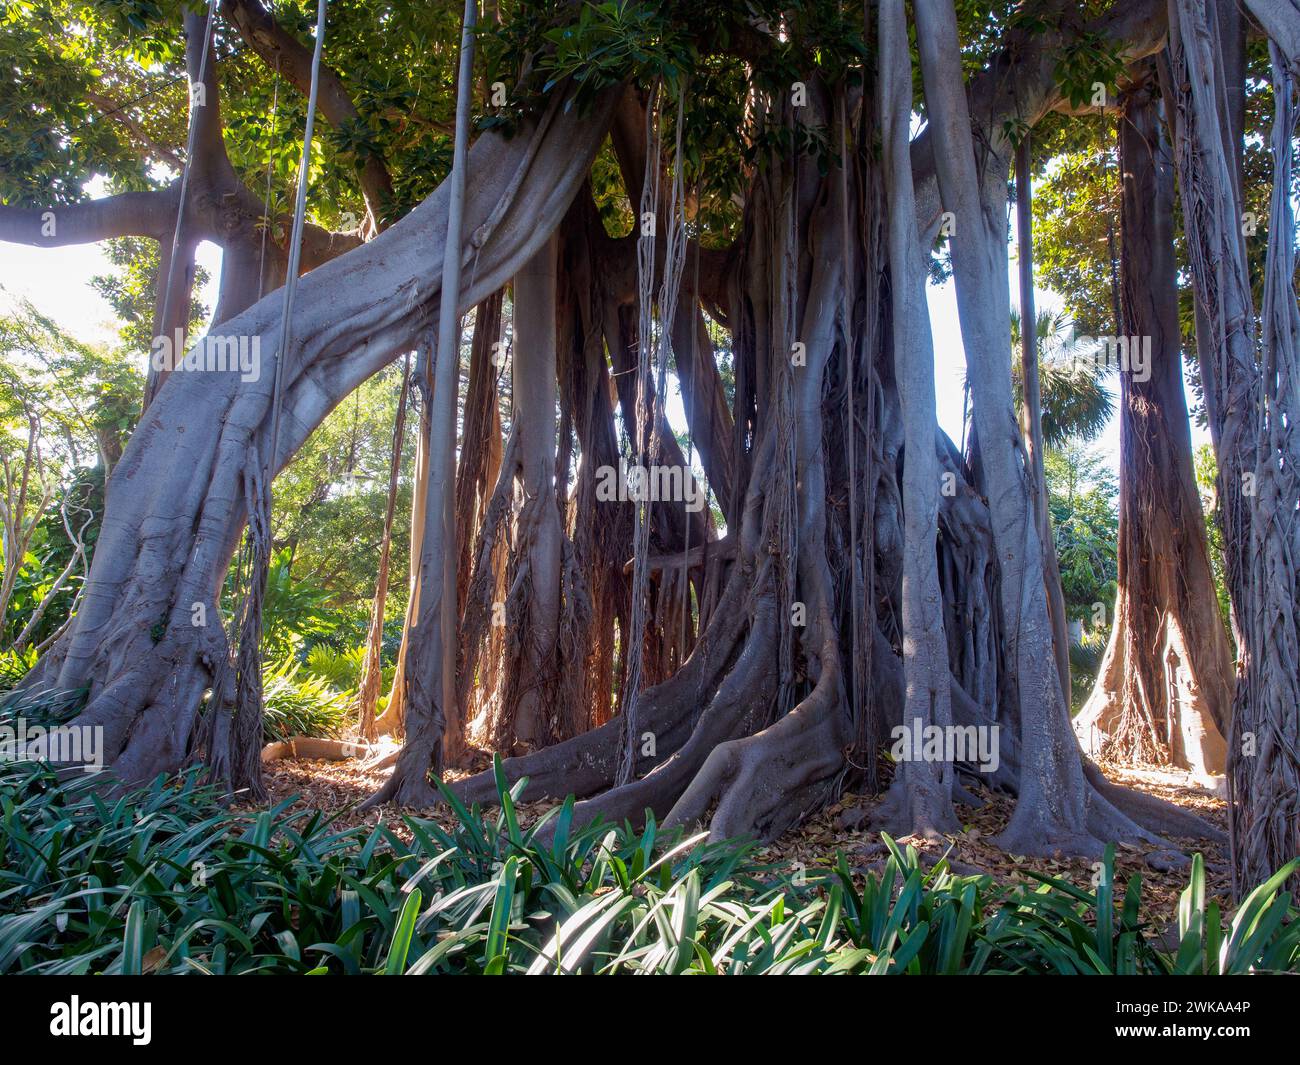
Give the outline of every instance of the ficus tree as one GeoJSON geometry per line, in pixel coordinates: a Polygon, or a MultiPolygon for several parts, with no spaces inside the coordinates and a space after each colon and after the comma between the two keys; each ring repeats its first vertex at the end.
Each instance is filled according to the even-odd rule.
{"type": "MultiPolygon", "coordinates": [[[[79,188],[34,180],[6,194],[0,236],[41,243],[42,196],[63,196],[58,241],[148,235],[187,247],[208,204],[248,204],[225,246],[218,334],[259,341],[261,375],[175,370],[161,381],[117,468],[84,599],[68,632],[32,669],[27,688],[87,688],[82,722],[103,727],[115,776],[134,781],[210,757],[200,726],[231,643],[214,601],[248,518],[247,468],[256,454],[283,470],[326,416],[370,378],[414,349],[425,450],[417,463],[419,602],[408,611],[402,755],[379,800],[434,801],[428,775],[488,734],[527,798],[578,795],[575,815],[706,823],[716,836],[776,835],[861,778],[874,783],[877,753],[898,730],[993,738],[994,759],[942,742],[904,744],[884,815],[894,829],[945,832],[977,780],[1017,795],[1000,843],[1015,854],[1099,854],[1108,840],[1160,842],[1214,831],[1186,812],[1110,784],[1077,745],[1061,678],[1041,475],[1017,414],[1011,367],[1007,186],[1016,145],[1039,123],[1084,122],[1168,48],[1163,96],[1201,327],[1203,380],[1224,483],[1252,469],[1269,492],[1224,506],[1243,675],[1231,714],[1272,736],[1267,757],[1235,772],[1259,796],[1289,780],[1297,735],[1282,698],[1295,610],[1281,590],[1255,594],[1294,548],[1287,295],[1289,234],[1274,192],[1267,328],[1259,344],[1233,204],[1242,126],[1227,110],[1245,71],[1202,46],[1221,30],[1203,0],[953,5],[951,0],[876,3],[496,4],[482,14],[472,78],[453,75],[469,41],[452,5],[337,5],[321,112],[339,135],[322,151],[321,208],[292,311],[291,346],[279,351],[283,306],[253,235],[279,232],[250,164],[226,144],[233,115],[252,122],[233,72],[299,101],[309,37],[296,6],[271,12],[252,1],[221,4],[205,65],[206,18],[185,14],[189,78],[208,102],[171,115],[169,151],[192,138],[191,184],[217,193],[191,209],[173,185],[83,203],[79,188]],[[971,393],[974,444],[964,456],[938,429],[923,291],[937,251],[952,268],[971,393]],[[477,115],[475,134],[443,183],[456,103],[477,115]],[[475,341],[461,398],[460,321],[475,307],[475,341]],[[680,389],[685,452],[672,424],[667,382],[680,389]],[[486,380],[509,361],[509,405],[486,380]],[[437,131],[436,152],[411,146],[416,128],[437,131]],[[329,233],[354,203],[352,232],[329,233]],[[498,318],[509,287],[509,346],[498,318]]],[[[1128,270],[1132,322],[1170,330],[1166,247],[1156,280],[1128,270]]],[[[1177,225],[1166,171],[1151,165],[1131,203],[1161,235],[1177,225]]],[[[1243,841],[1251,862],[1280,864],[1298,823],[1288,807],[1243,841]]],[[[1289,91],[1291,9],[1260,18],[1278,51],[1278,96],[1289,91]]],[[[145,23],[149,39],[179,39],[181,14],[162,8],[145,23]]],[[[1134,128],[1154,147],[1160,120],[1129,96],[1134,128]]],[[[490,773],[453,784],[469,800],[495,794],[490,773]]],[[[1178,343],[1169,342],[1161,372],[1177,380],[1178,343]]]]}

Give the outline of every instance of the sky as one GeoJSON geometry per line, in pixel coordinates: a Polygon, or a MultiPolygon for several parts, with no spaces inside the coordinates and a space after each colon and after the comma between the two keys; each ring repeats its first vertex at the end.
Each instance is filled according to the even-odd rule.
{"type": "MultiPolygon", "coordinates": [[[[47,249],[0,243],[0,308],[7,309],[18,298],[26,298],[77,338],[90,343],[107,343],[115,340],[117,327],[112,308],[89,284],[91,277],[113,271],[99,246],[89,245],[47,249]]],[[[927,288],[935,354],[937,415],[940,424],[954,441],[961,441],[964,357],[952,280],[927,288]]],[[[221,259],[221,248],[205,241],[199,248],[197,258],[210,278],[200,297],[209,310],[215,306],[221,259]]],[[[1119,438],[1118,418],[1112,417],[1093,447],[1113,464],[1117,461],[1119,438]]],[[[1054,293],[1036,288],[1035,299],[1039,309],[1058,309],[1062,300],[1054,293]]],[[[1019,304],[1014,242],[1009,263],[1012,303],[1019,304]]],[[[680,398],[674,395],[669,401],[668,417],[675,426],[683,421],[680,398]]],[[[1106,379],[1113,399],[1118,400],[1118,379],[1114,374],[1106,379]]],[[[1193,425],[1193,443],[1198,446],[1205,437],[1204,432],[1193,425]]],[[[140,370],[144,370],[145,354],[140,352],[140,370]]]]}
{"type": "MultiPolygon", "coordinates": [[[[90,286],[91,277],[115,272],[100,245],[77,245],[54,248],[39,248],[0,242],[0,307],[7,310],[23,297],[29,300],[75,338],[88,343],[111,343],[117,339],[118,323],[111,305],[90,286]]],[[[210,280],[201,297],[209,312],[215,305],[221,258],[221,248],[209,242],[202,242],[196,256],[198,264],[209,271],[210,280]]],[[[145,352],[140,352],[138,369],[145,370],[145,352]]]]}

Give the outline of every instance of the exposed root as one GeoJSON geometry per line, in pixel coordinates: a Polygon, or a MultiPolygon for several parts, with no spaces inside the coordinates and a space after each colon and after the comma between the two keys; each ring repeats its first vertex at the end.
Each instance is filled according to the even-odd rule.
{"type": "Polygon", "coordinates": [[[771,840],[826,803],[833,792],[845,764],[844,752],[851,738],[838,687],[829,683],[771,726],[754,735],[726,742],[715,748],[665,819],[666,827],[703,823],[711,806],[717,805],[709,824],[710,840],[748,837],[771,840]]]}
{"type": "Polygon", "coordinates": [[[1172,837],[1206,839],[1221,842],[1226,841],[1226,835],[1206,820],[1177,805],[1151,795],[1116,784],[1106,778],[1099,768],[1089,760],[1084,759],[1084,775],[1096,791],[1118,809],[1153,832],[1172,837]]]}
{"type": "MultiPolygon", "coordinates": [[[[951,805],[958,798],[953,787],[944,792],[933,786],[934,782],[906,771],[912,763],[901,762],[884,800],[873,812],[871,827],[897,837],[916,835],[927,839],[936,840],[959,831],[960,826],[951,805]]],[[[967,793],[962,791],[962,797],[966,799],[967,793]]]]}
{"type": "Polygon", "coordinates": [[[367,811],[388,803],[410,808],[429,808],[439,801],[438,793],[425,775],[410,768],[416,766],[433,766],[436,753],[440,755],[441,735],[417,738],[409,734],[393,772],[383,786],[358,808],[362,811],[367,811]]]}
{"type": "MultiPolygon", "coordinates": [[[[639,777],[674,755],[691,738],[697,708],[710,703],[733,657],[733,652],[747,620],[740,606],[743,581],[734,573],[711,624],[696,644],[694,652],[680,670],[662,684],[645,690],[639,699],[639,720],[643,730],[654,734],[653,749],[637,744],[635,773],[639,777]]],[[[616,717],[589,732],[531,754],[503,760],[502,769],[510,785],[525,777],[529,779],[522,796],[524,802],[547,798],[559,799],[571,794],[582,799],[613,786],[621,744],[622,720],[616,717]]],[[[465,802],[492,803],[497,797],[494,772],[485,771],[450,785],[452,791],[465,802]]]]}
{"type": "Polygon", "coordinates": [[[777,686],[777,672],[773,652],[775,637],[774,609],[769,601],[759,607],[746,647],[680,749],[643,777],[611,789],[575,806],[574,823],[585,824],[599,817],[609,820],[629,819],[639,823],[647,810],[663,819],[674,808],[679,796],[692,787],[709,760],[730,741],[748,734],[765,718],[777,686]]]}
{"type": "Polygon", "coordinates": [[[260,756],[263,764],[281,760],[346,760],[366,757],[371,752],[368,745],[351,741],[296,735],[283,740],[267,744],[262,748],[260,756]]]}

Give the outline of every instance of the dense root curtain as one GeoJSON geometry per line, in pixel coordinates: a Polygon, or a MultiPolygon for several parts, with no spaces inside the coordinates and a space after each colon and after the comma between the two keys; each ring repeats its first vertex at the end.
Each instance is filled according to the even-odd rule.
{"type": "MultiPolygon", "coordinates": [[[[925,290],[927,266],[919,245],[908,143],[912,73],[903,0],[881,0],[879,14],[881,126],[889,218],[889,261],[892,298],[893,355],[905,429],[905,456],[902,483],[904,522],[902,601],[903,659],[906,690],[902,726],[910,740],[902,749],[909,752],[921,749],[920,739],[928,729],[948,729],[952,724],[950,670],[936,548],[940,491],[940,469],[936,453],[934,359],[925,290]]],[[[906,835],[916,831],[928,835],[954,831],[959,827],[952,803],[953,769],[951,762],[906,757],[899,761],[880,819],[891,831],[906,835]]]]}
{"type": "Polygon", "coordinates": [[[987,143],[975,144],[962,74],[956,18],[951,0],[916,0],[914,7],[926,102],[930,116],[941,199],[954,221],[952,248],[957,301],[993,535],[999,561],[1004,653],[1016,687],[1014,706],[1021,745],[1018,799],[1012,819],[997,841],[1005,849],[1016,854],[1100,854],[1106,841],[1118,839],[1157,841],[1157,837],[1092,784],[1074,737],[1056,663],[1045,586],[1044,559],[1035,510],[1039,500],[1013,406],[1010,366],[1010,307],[1005,226],[1010,147],[1005,130],[995,132],[987,143]]]}
{"type": "MultiPolygon", "coordinates": [[[[848,756],[856,741],[844,666],[851,645],[848,598],[864,589],[842,557],[850,536],[842,411],[846,336],[874,336],[857,367],[849,424],[858,452],[874,456],[871,479],[856,488],[874,513],[865,554],[877,591],[862,609],[873,653],[866,691],[881,724],[867,747],[873,754],[890,728],[911,722],[1001,730],[1000,765],[984,782],[1019,791],[1022,811],[1012,837],[1017,853],[1100,853],[1104,841],[1214,834],[1199,819],[1112,786],[1081,755],[1070,729],[1054,654],[1033,506],[1035,497],[1012,405],[1004,234],[990,223],[987,240],[972,237],[976,268],[959,261],[963,276],[1005,280],[988,298],[993,313],[963,317],[963,327],[986,341],[971,376],[984,375],[982,439],[1002,444],[1001,467],[981,471],[994,490],[986,509],[947,439],[936,433],[932,376],[923,336],[904,324],[924,320],[919,232],[900,226],[897,268],[861,237],[866,189],[879,178],[859,100],[850,197],[836,194],[842,174],[822,175],[808,159],[773,154],[756,173],[719,311],[731,334],[736,380],[732,410],[736,503],[728,518],[725,588],[684,665],[634,698],[635,729],[616,720],[554,746],[503,760],[507,781],[527,780],[525,799],[577,795],[576,820],[642,818],[648,810],[667,825],[706,823],[712,836],[775,836],[832,797],[860,772],[848,756]],[[881,328],[846,330],[843,307],[885,315],[881,328]],[[873,296],[888,267],[896,306],[892,313],[873,296]],[[863,398],[875,392],[881,407],[863,418],[863,398]],[[1009,643],[1016,651],[1007,669],[996,652],[1009,643]],[[950,478],[961,490],[940,496],[939,486],[950,478]],[[848,226],[841,220],[845,200],[853,206],[848,226]]],[[[921,762],[899,768],[884,816],[902,830],[949,831],[954,826],[953,797],[969,798],[956,776],[974,767],[921,762]]],[[[799,116],[779,93],[758,98],[756,121],[770,132],[829,120],[833,98],[825,84],[808,85],[810,109],[799,116]]],[[[496,781],[488,772],[450,785],[464,801],[492,801],[496,781]]],[[[891,194],[903,196],[906,154],[894,143],[891,194]]],[[[616,371],[637,369],[618,354],[619,330],[605,333],[616,371]]],[[[1005,199],[982,214],[977,192],[972,228],[1005,213],[1005,199]]],[[[625,418],[635,399],[618,386],[625,418]]],[[[893,130],[906,134],[906,116],[893,115],[893,130]]]]}
{"type": "MultiPolygon", "coordinates": [[[[587,113],[560,100],[511,142],[484,135],[470,152],[462,241],[447,188],[364,247],[303,277],[283,368],[284,416],[274,441],[268,418],[278,303],[263,300],[225,328],[264,341],[261,380],[173,374],[121,461],[83,608],[70,632],[29,683],[91,688],[85,721],[106,726],[108,755],[123,779],[139,780],[195,757],[195,721],[226,649],[215,598],[247,514],[241,475],[254,454],[279,470],[322,418],[365,378],[430,336],[433,308],[441,306],[438,348],[450,347],[460,314],[515,282],[513,426],[494,479],[477,466],[473,537],[457,538],[447,523],[446,491],[455,481],[457,363],[424,347],[426,460],[419,474],[428,494],[404,696],[406,747],[392,782],[375,799],[430,803],[444,737],[473,702],[522,750],[565,739],[505,761],[507,778],[531,777],[525,797],[580,795],[576,818],[656,816],[670,824],[707,824],[713,836],[775,836],[858,780],[893,726],[1000,728],[1000,766],[986,781],[1019,793],[1003,845],[1017,853],[1100,853],[1103,841],[1201,833],[1198,821],[1112,787],[1078,752],[1055,662],[1036,489],[1012,402],[1005,220],[1008,143],[997,129],[974,138],[950,0],[915,0],[930,132],[924,144],[907,144],[909,72],[896,62],[887,72],[890,109],[875,114],[876,96],[810,79],[800,94],[767,86],[750,100],[754,157],[735,246],[719,252],[686,239],[680,257],[651,242],[660,331],[639,325],[632,240],[601,233],[584,182],[611,120],[613,95],[587,113]],[[686,415],[722,507],[726,537],[679,499],[653,500],[637,539],[629,501],[598,498],[593,474],[618,460],[617,428],[652,431],[646,460],[681,471],[688,461],[667,423],[661,389],[644,379],[651,345],[691,383],[686,415]],[[950,213],[961,325],[974,389],[980,465],[973,471],[936,427],[921,275],[937,191],[950,213]],[[802,150],[838,117],[847,150],[834,167],[802,150]],[[701,314],[730,335],[731,373],[724,386],[701,314]],[[463,267],[468,283],[443,290],[443,258],[463,267]],[[629,638],[644,655],[644,685],[629,677],[629,638]],[[489,619],[504,605],[508,631],[497,638],[489,619]],[[491,698],[468,690],[486,676],[497,687],[491,698]],[[628,718],[606,719],[621,694],[628,718]]],[[[901,767],[885,814],[893,825],[939,834],[954,827],[953,802],[972,767],[944,757],[901,767]]],[[[614,138],[629,194],[669,164],[614,138]]],[[[490,799],[495,781],[479,775],[453,785],[466,799],[490,799]]],[[[902,3],[882,7],[880,35],[902,39],[902,3]]],[[[475,396],[464,425],[497,431],[475,396]]],[[[1047,89],[1033,89],[1028,108],[1043,108],[1047,89]]]]}
{"type": "Polygon", "coordinates": [[[1262,309],[1262,393],[1258,419],[1255,476],[1257,482],[1250,549],[1251,577],[1256,596],[1249,619],[1250,639],[1257,650],[1247,680],[1251,696],[1232,723],[1230,754],[1235,801],[1232,811],[1234,873],[1238,892],[1248,889],[1300,854],[1300,604],[1300,362],[1300,314],[1295,287],[1294,215],[1290,196],[1300,80],[1293,50],[1290,57],[1274,42],[1271,52],[1275,113],[1272,143],[1274,166],[1268,253],[1262,309]]]}

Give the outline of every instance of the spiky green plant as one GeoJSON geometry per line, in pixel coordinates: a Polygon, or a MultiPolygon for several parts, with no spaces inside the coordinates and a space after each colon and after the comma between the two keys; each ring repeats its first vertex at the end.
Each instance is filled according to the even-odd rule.
{"type": "Polygon", "coordinates": [[[307,653],[304,669],[307,674],[319,678],[340,691],[351,691],[357,687],[364,663],[366,650],[364,646],[342,650],[338,650],[325,644],[316,644],[307,653]]]}
{"type": "Polygon", "coordinates": [[[514,806],[524,782],[508,790],[498,768],[499,808],[491,817],[444,792],[451,824],[404,816],[400,833],[387,824],[343,829],[319,813],[289,812],[287,802],[257,814],[231,812],[190,774],[111,801],[99,794],[94,777],[62,782],[41,764],[0,764],[0,973],[480,973],[1217,973],[1300,969],[1300,921],[1283,886],[1291,866],[1248,896],[1227,927],[1205,895],[1204,867],[1197,859],[1179,912],[1179,947],[1168,955],[1156,948],[1140,913],[1141,879],[1133,876],[1120,896],[1109,852],[1091,891],[1045,876],[1037,886],[999,885],[987,876],[956,876],[943,861],[925,870],[916,852],[884,837],[890,853],[880,872],[855,870],[841,853],[832,866],[795,878],[756,863],[748,846],[661,832],[652,818],[644,828],[575,824],[572,799],[525,829],[514,806]]]}
{"type": "Polygon", "coordinates": [[[326,678],[303,673],[297,662],[286,660],[270,667],[263,675],[263,697],[264,707],[263,730],[266,741],[271,742],[294,735],[331,737],[339,735],[347,721],[347,694],[334,689],[326,678]]]}

